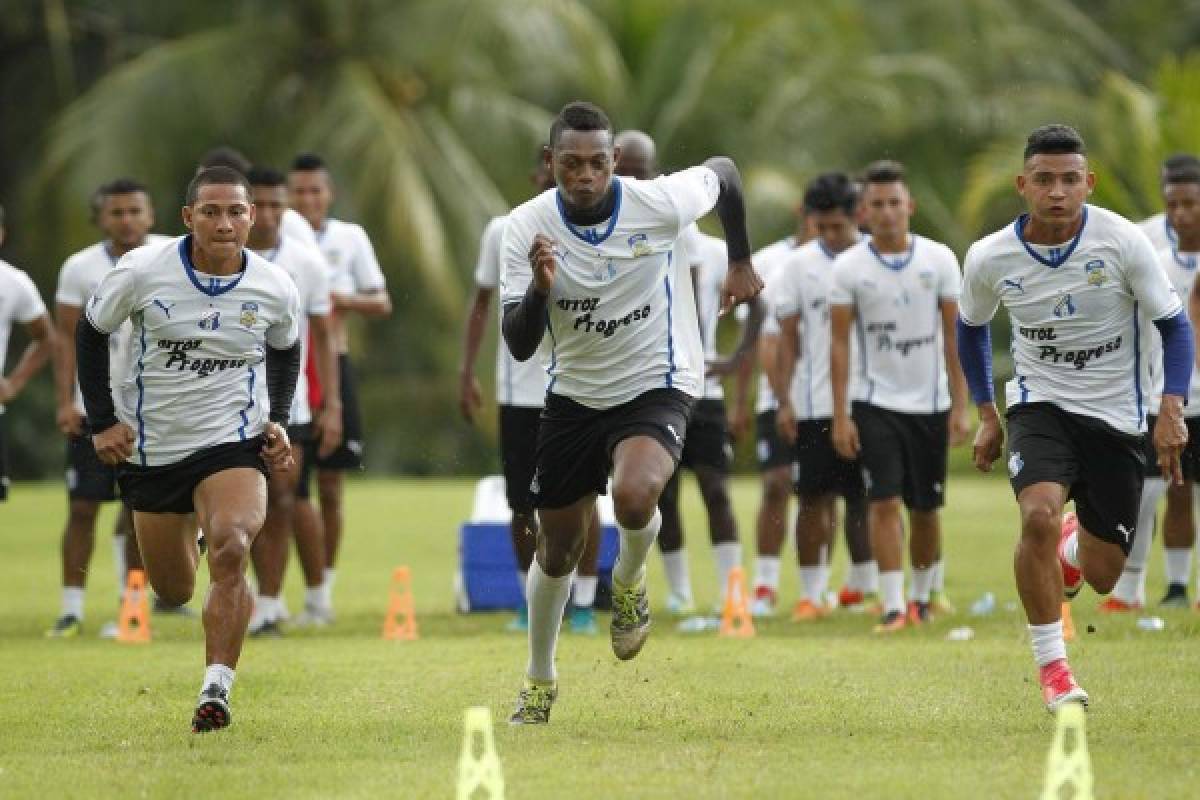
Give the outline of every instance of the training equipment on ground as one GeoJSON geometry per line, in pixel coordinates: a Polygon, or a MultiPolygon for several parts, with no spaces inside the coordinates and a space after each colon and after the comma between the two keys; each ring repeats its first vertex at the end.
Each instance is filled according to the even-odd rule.
{"type": "Polygon", "coordinates": [[[383,628],[383,638],[390,640],[414,640],[418,638],[418,632],[412,593],[410,569],[406,566],[397,566],[393,572],[388,609],[383,628]]]}
{"type": "Polygon", "coordinates": [[[463,746],[458,765],[458,776],[456,794],[456,800],[470,800],[474,798],[485,798],[489,800],[504,800],[504,782],[499,759],[495,747],[490,709],[483,707],[467,708],[465,713],[463,746]]]}
{"type": "Polygon", "coordinates": [[[1093,773],[1087,745],[1084,707],[1078,703],[1069,703],[1060,708],[1056,714],[1057,726],[1047,762],[1045,782],[1040,798],[1044,800],[1060,800],[1066,796],[1075,800],[1093,800],[1093,773]]]}
{"type": "Polygon", "coordinates": [[[149,602],[146,587],[145,571],[135,569],[129,571],[120,610],[116,640],[123,643],[150,643],[151,637],[149,602]]]}
{"type": "Polygon", "coordinates": [[[724,637],[747,638],[755,636],[756,632],[749,608],[744,570],[741,566],[735,566],[730,571],[728,576],[720,627],[718,633],[724,637]]]}
{"type": "Polygon", "coordinates": [[[1061,615],[1063,635],[1064,641],[1073,641],[1076,637],[1076,632],[1072,616],[1070,604],[1064,601],[1061,606],[1061,615]]]}

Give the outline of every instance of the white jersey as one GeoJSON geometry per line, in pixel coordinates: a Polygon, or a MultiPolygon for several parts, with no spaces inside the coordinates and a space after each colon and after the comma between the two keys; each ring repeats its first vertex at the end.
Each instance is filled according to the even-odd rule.
{"type": "Polygon", "coordinates": [[[1134,435],[1145,429],[1146,397],[1150,378],[1145,356],[1147,338],[1139,317],[1154,320],[1173,316],[1183,308],[1179,297],[1168,280],[1148,239],[1134,224],[1108,210],[1085,205],[1082,228],[1072,241],[1053,247],[1031,245],[1021,236],[1027,216],[975,243],[967,253],[960,316],[970,325],[988,324],[1002,301],[1011,315],[1014,375],[1007,387],[1008,407],[1023,403],[1051,402],[1066,411],[1099,419],[1119,431],[1134,435]]]}
{"type": "MultiPolygon", "coordinates": [[[[298,291],[300,314],[298,326],[303,349],[302,366],[308,363],[310,345],[308,333],[308,317],[313,316],[326,316],[332,313],[332,302],[329,287],[327,265],[320,253],[313,248],[302,246],[297,239],[284,235],[279,246],[270,250],[259,250],[254,252],[283,270],[292,280],[298,291]]],[[[298,378],[290,414],[290,425],[304,425],[312,422],[312,411],[309,403],[307,370],[301,368],[298,378]]]]}
{"type": "MultiPolygon", "coordinates": [[[[760,333],[761,336],[779,335],[778,317],[771,305],[772,286],[777,279],[778,271],[782,265],[800,245],[794,236],[789,236],[761,249],[752,256],[752,262],[764,285],[764,289],[760,296],[765,306],[766,313],[760,333]]],[[[755,413],[759,414],[776,410],[778,406],[778,401],[771,388],[768,376],[760,370],[756,396],[755,413]]],[[[748,311],[739,306],[739,319],[744,319],[748,311]]]]}
{"type": "MultiPolygon", "coordinates": [[[[771,301],[777,320],[793,316],[799,316],[799,338],[796,364],[790,389],[791,404],[797,418],[806,420],[831,418],[833,409],[830,367],[831,334],[830,297],[833,285],[833,268],[837,254],[828,250],[819,239],[813,239],[792,252],[782,263],[772,287],[771,301]]],[[[855,363],[856,342],[852,337],[850,363],[855,363]]]]}
{"type": "MultiPolygon", "coordinates": [[[[543,407],[545,398],[547,378],[545,368],[537,355],[523,362],[517,361],[512,355],[502,334],[498,336],[495,371],[497,405],[536,408],[543,407]]],[[[474,275],[477,286],[495,290],[500,284],[502,268],[502,253],[503,237],[507,215],[491,219],[482,235],[478,260],[474,275]]],[[[498,316],[502,326],[503,313],[502,306],[498,316]]]]}
{"type": "Polygon", "coordinates": [[[1169,222],[1165,213],[1158,213],[1138,223],[1138,227],[1146,234],[1155,250],[1159,251],[1165,248],[1170,248],[1177,245],[1177,235],[1169,222]]]}
{"type": "Polygon", "coordinates": [[[835,260],[831,303],[854,306],[854,330],[858,351],[855,361],[850,398],[901,413],[924,414],[946,411],[950,405],[943,339],[942,300],[957,300],[962,285],[957,259],[948,246],[911,233],[908,251],[898,254],[881,254],[869,239],[844,251],[835,260]]]}
{"type": "Polygon", "coordinates": [[[674,388],[696,398],[702,393],[703,358],[690,271],[675,255],[677,239],[688,225],[711,210],[719,194],[719,180],[713,171],[701,165],[648,181],[614,177],[615,209],[609,220],[585,229],[567,222],[557,190],[550,190],[516,208],[510,215],[504,238],[504,271],[502,277],[502,303],[520,302],[533,278],[528,256],[535,233],[548,234],[556,243],[557,268],[548,303],[547,335],[551,340],[548,390],[595,409],[612,408],[656,388],[674,388]]]}
{"type": "Polygon", "coordinates": [[[308,247],[319,250],[319,245],[316,233],[308,222],[300,213],[288,207],[283,213],[281,221],[281,228],[284,237],[296,239],[308,247]]]}
{"type": "Polygon", "coordinates": [[[329,264],[330,272],[330,287],[333,294],[344,296],[385,289],[386,281],[367,233],[360,225],[329,218],[316,233],[319,248],[329,264]]]}
{"type": "MultiPolygon", "coordinates": [[[[4,375],[4,367],[13,323],[28,324],[46,315],[46,308],[35,285],[26,273],[0,259],[0,376],[4,375]]],[[[4,406],[0,404],[0,415],[4,410],[4,406]]]]}
{"type": "MultiPolygon", "coordinates": [[[[1145,358],[1150,377],[1147,389],[1147,399],[1148,413],[1155,415],[1159,413],[1164,382],[1162,344],[1160,335],[1151,318],[1142,314],[1141,328],[1146,334],[1145,358]]],[[[1200,254],[1180,252],[1171,246],[1158,251],[1159,260],[1178,296],[1185,302],[1190,293],[1195,277],[1200,254]]],[[[1184,413],[1188,417],[1200,417],[1200,377],[1194,370],[1184,413]]]]}
{"type": "MultiPolygon", "coordinates": [[[[721,300],[721,291],[728,269],[728,251],[724,240],[698,231],[689,241],[689,253],[691,264],[696,270],[696,281],[695,288],[698,306],[697,311],[704,354],[707,363],[718,358],[717,345],[718,316],[721,300]]],[[[705,374],[703,399],[724,399],[724,394],[720,377],[705,374]]]]}
{"type": "MultiPolygon", "coordinates": [[[[117,263],[118,258],[111,253],[109,242],[99,242],[72,255],[65,261],[60,270],[55,298],[57,304],[83,309],[99,283],[117,263]]],[[[132,325],[127,321],[109,337],[111,374],[117,374],[126,367],[130,351],[128,340],[132,325]]],[[[81,392],[76,377],[74,395],[75,409],[81,414],[85,413],[81,392]]],[[[167,241],[171,237],[155,234],[148,234],[143,245],[151,245],[167,241]]]]}
{"type": "Polygon", "coordinates": [[[250,251],[244,254],[244,270],[234,276],[218,277],[196,272],[190,258],[190,235],[131,251],[107,274],[95,291],[85,312],[90,323],[101,332],[112,333],[127,319],[132,319],[133,362],[124,374],[112,376],[118,418],[133,428],[136,437],[131,461],[144,466],[171,465],[202,449],[258,436],[266,425],[269,405],[265,376],[266,346],[286,350],[298,341],[300,312],[298,291],[286,273],[250,251]]]}

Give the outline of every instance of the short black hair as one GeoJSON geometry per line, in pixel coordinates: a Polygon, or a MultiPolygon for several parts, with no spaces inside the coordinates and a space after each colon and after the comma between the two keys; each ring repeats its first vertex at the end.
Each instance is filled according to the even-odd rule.
{"type": "Polygon", "coordinates": [[[1200,183],[1200,160],[1193,163],[1183,162],[1178,164],[1174,167],[1165,171],[1163,177],[1163,184],[1167,185],[1189,183],[1200,183]]]}
{"type": "Polygon", "coordinates": [[[309,152],[298,154],[293,160],[290,167],[290,171],[327,171],[327,166],[323,158],[317,154],[309,152]]]}
{"type": "Polygon", "coordinates": [[[1024,151],[1023,160],[1027,160],[1034,155],[1045,154],[1049,155],[1068,154],[1087,155],[1086,146],[1082,137],[1073,127],[1063,124],[1049,124],[1037,128],[1029,134],[1024,151]]]}
{"type": "Polygon", "coordinates": [[[853,215],[858,199],[858,189],[845,173],[837,172],[820,174],[807,185],[803,199],[804,212],[819,212],[842,211],[849,215],[853,215]]]}
{"type": "Polygon", "coordinates": [[[863,184],[882,184],[899,182],[907,184],[905,167],[900,162],[893,160],[878,160],[867,165],[863,172],[862,178],[863,184]]]}
{"type": "Polygon", "coordinates": [[[142,183],[133,178],[121,177],[103,184],[95,190],[90,200],[90,204],[94,222],[100,211],[105,199],[112,196],[139,193],[145,194],[149,199],[149,189],[142,183]]]}
{"type": "Polygon", "coordinates": [[[614,131],[611,121],[602,109],[592,103],[583,101],[574,101],[564,106],[554,120],[551,127],[549,139],[551,148],[556,146],[564,130],[585,131],[608,131],[611,141],[614,131]]]}
{"type": "Polygon", "coordinates": [[[251,187],[268,187],[273,188],[286,186],[287,182],[286,178],[282,173],[275,169],[268,166],[254,165],[244,174],[251,187]]]}
{"type": "Polygon", "coordinates": [[[185,201],[187,206],[193,206],[196,202],[199,189],[208,185],[238,185],[244,188],[248,201],[252,194],[252,189],[243,173],[228,167],[220,166],[215,166],[202,169],[192,179],[187,188],[185,201]]]}
{"type": "Polygon", "coordinates": [[[199,162],[199,167],[203,169],[213,167],[223,167],[231,169],[244,175],[251,167],[251,161],[242,153],[231,146],[219,146],[204,153],[199,162]]]}
{"type": "Polygon", "coordinates": [[[1162,165],[1164,173],[1177,169],[1190,167],[1195,168],[1200,168],[1200,159],[1195,155],[1188,153],[1175,153],[1165,158],[1162,165]]]}

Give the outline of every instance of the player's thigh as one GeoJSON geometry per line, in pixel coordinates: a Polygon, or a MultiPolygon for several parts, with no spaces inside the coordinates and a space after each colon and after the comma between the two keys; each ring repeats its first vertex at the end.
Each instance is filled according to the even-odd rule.
{"type": "Polygon", "coordinates": [[[778,472],[781,468],[791,470],[792,446],[778,434],[776,423],[777,410],[769,410],[757,414],[755,418],[756,446],[756,459],[761,473],[778,472]]]}
{"type": "Polygon", "coordinates": [[[1076,508],[1082,527],[1097,539],[1118,546],[1127,557],[1133,542],[1145,472],[1145,462],[1139,437],[1130,436],[1113,431],[1107,434],[1089,431],[1080,433],[1081,446],[1084,450],[1080,478],[1075,491],[1076,508]]]}
{"type": "Polygon", "coordinates": [[[96,453],[89,435],[68,436],[66,445],[67,453],[66,483],[69,497],[72,501],[81,500],[93,503],[111,502],[117,498],[116,477],[116,467],[102,463],[96,453]]]}
{"type": "Polygon", "coordinates": [[[1067,489],[1067,493],[1080,479],[1082,456],[1075,438],[1078,433],[1072,426],[1070,417],[1049,403],[1015,405],[1006,414],[1008,447],[1007,465],[1011,487],[1023,506],[1033,502],[1033,498],[1027,495],[1027,500],[1020,500],[1026,489],[1042,484],[1056,484],[1067,489]]]}
{"type": "Polygon", "coordinates": [[[267,505],[267,482],[262,470],[252,467],[241,466],[225,469],[208,475],[196,487],[194,495],[198,521],[209,538],[209,548],[218,552],[228,537],[246,537],[243,543],[246,547],[262,527],[267,505]]]}
{"type": "Polygon", "coordinates": [[[535,451],[535,471],[530,486],[533,502],[541,517],[542,510],[566,508],[584,497],[606,493],[610,466],[604,447],[604,435],[607,423],[603,412],[588,408],[567,398],[549,394],[540,420],[535,451]]]}
{"type": "Polygon", "coordinates": [[[935,511],[944,505],[948,460],[948,414],[943,412],[925,415],[906,415],[903,435],[906,467],[904,486],[904,500],[907,507],[916,512],[935,511]]]}
{"type": "Polygon", "coordinates": [[[187,586],[189,595],[195,571],[198,554],[195,542],[194,526],[190,514],[133,511],[133,520],[139,551],[151,582],[161,594],[165,587],[187,586]]]}
{"type": "Polygon", "coordinates": [[[614,493],[644,494],[654,503],[681,460],[693,404],[693,399],[674,389],[658,389],[647,392],[622,406],[608,411],[605,443],[612,465],[614,493]]]}
{"type": "Polygon", "coordinates": [[[853,404],[853,418],[858,429],[861,447],[860,462],[869,499],[873,501],[888,500],[902,496],[905,472],[904,442],[893,414],[883,409],[863,403],[853,404]]]}
{"type": "Polygon", "coordinates": [[[536,469],[537,444],[542,408],[510,406],[503,405],[498,408],[501,464],[505,482],[506,498],[513,513],[527,513],[533,509],[533,498],[531,490],[536,469]]]}

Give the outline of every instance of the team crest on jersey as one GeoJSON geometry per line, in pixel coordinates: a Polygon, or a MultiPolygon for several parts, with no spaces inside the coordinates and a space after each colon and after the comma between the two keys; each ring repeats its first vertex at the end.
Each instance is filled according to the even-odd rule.
{"type": "Polygon", "coordinates": [[[1084,267],[1088,284],[1092,286],[1102,286],[1107,280],[1107,276],[1103,260],[1097,259],[1086,263],[1084,267]]]}
{"type": "Polygon", "coordinates": [[[1064,293],[1059,296],[1054,307],[1053,312],[1054,316],[1060,318],[1073,317],[1077,309],[1070,293],[1064,293]]]}
{"type": "Polygon", "coordinates": [[[220,323],[220,311],[216,309],[210,309],[201,316],[198,325],[201,329],[213,331],[218,330],[220,323]]]}
{"type": "Polygon", "coordinates": [[[253,302],[243,302],[241,308],[241,312],[239,320],[241,326],[248,328],[253,327],[257,320],[257,313],[259,309],[258,304],[253,302]]]}
{"type": "Polygon", "coordinates": [[[932,271],[924,271],[919,274],[919,280],[922,287],[927,290],[933,289],[934,285],[934,275],[932,271]]]}
{"type": "Polygon", "coordinates": [[[615,278],[616,274],[616,268],[613,259],[609,258],[602,264],[597,266],[593,273],[594,280],[598,281],[611,280],[615,278]]]}
{"type": "Polygon", "coordinates": [[[648,242],[648,236],[644,233],[636,233],[628,238],[627,241],[634,257],[642,257],[651,255],[653,251],[648,242]]]}

